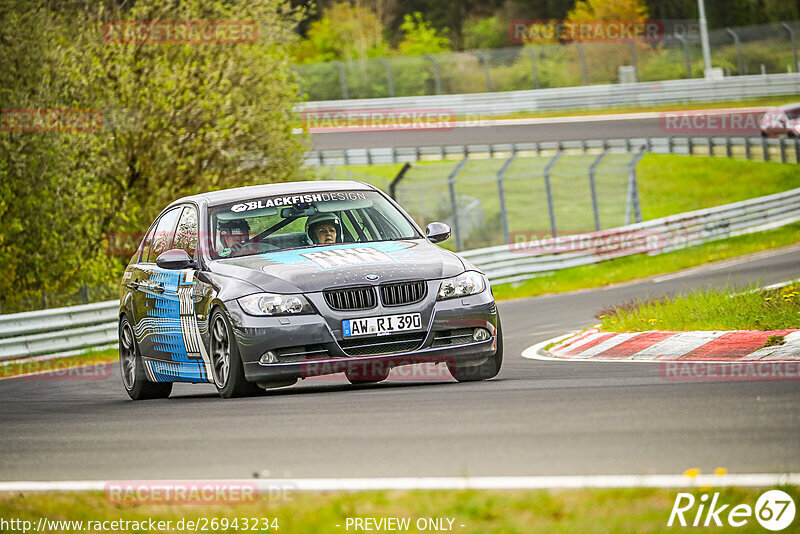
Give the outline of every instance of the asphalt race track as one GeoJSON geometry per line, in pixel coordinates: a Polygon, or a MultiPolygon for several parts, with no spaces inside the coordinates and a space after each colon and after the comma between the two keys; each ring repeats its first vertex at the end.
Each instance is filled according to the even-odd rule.
{"type": "MultiPolygon", "coordinates": [[[[501,121],[497,124],[454,128],[447,130],[420,130],[329,132],[312,134],[312,150],[366,148],[455,145],[499,143],[613,139],[678,136],[708,137],[709,135],[758,136],[758,132],[740,133],[726,131],[721,125],[731,124],[729,117],[727,123],[715,112],[717,122],[704,122],[699,118],[699,124],[717,125],[709,130],[666,131],[661,118],[655,117],[620,120],[619,116],[612,116],[607,120],[601,120],[572,117],[565,119],[537,119],[534,124],[508,124],[501,121]]],[[[757,125],[760,112],[741,113],[742,123],[757,125]],[[745,117],[750,115],[754,115],[749,120],[745,117]]],[[[702,115],[702,112],[687,112],[693,115],[702,115]]]]}
{"type": "Polygon", "coordinates": [[[526,361],[519,353],[532,344],[593,323],[593,314],[603,306],[637,297],[662,294],[692,287],[759,281],[771,283],[798,277],[800,246],[752,258],[712,265],[671,276],[596,290],[503,302],[500,306],[505,332],[506,362],[497,380],[462,385],[448,379],[426,381],[391,380],[383,384],[354,387],[338,376],[333,381],[272,391],[263,397],[222,401],[210,386],[177,385],[170,399],[131,403],[124,392],[116,365],[110,380],[6,380],[0,382],[0,480],[74,480],[247,478],[258,472],[263,477],[334,477],[516,475],[678,474],[692,467],[708,473],[721,466],[731,473],[779,473],[800,471],[800,381],[706,382],[665,382],[657,364],[526,361]]]}

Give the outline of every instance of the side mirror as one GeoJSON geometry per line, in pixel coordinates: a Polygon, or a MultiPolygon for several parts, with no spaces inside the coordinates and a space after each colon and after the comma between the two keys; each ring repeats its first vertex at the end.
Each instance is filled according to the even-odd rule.
{"type": "Polygon", "coordinates": [[[164,252],[157,257],[156,262],[157,266],[164,269],[173,270],[178,270],[187,268],[194,265],[194,262],[187,252],[181,249],[171,249],[164,252]]]}
{"type": "Polygon", "coordinates": [[[431,242],[438,243],[447,240],[451,235],[451,229],[447,224],[440,222],[432,222],[426,226],[426,235],[431,242]]]}

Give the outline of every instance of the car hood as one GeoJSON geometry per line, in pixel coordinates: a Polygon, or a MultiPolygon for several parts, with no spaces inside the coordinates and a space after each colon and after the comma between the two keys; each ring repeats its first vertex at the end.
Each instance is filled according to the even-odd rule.
{"type": "Polygon", "coordinates": [[[395,281],[439,279],[458,275],[466,269],[458,256],[425,240],[404,240],[400,241],[365,243],[354,243],[279,251],[237,258],[228,258],[212,262],[211,269],[215,273],[244,280],[268,292],[285,293],[301,293],[319,291],[336,286],[373,285],[395,281]]]}

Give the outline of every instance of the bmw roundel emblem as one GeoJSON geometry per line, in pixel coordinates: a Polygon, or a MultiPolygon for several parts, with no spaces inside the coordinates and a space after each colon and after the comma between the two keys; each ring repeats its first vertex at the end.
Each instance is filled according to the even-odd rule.
{"type": "Polygon", "coordinates": [[[379,279],[380,277],[376,274],[370,274],[365,276],[365,279],[369,281],[375,281],[379,279]]]}

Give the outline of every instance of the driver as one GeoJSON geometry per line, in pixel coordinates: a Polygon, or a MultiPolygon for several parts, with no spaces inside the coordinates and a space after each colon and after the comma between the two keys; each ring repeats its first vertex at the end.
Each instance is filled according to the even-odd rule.
{"type": "Polygon", "coordinates": [[[219,240],[223,248],[219,252],[220,256],[240,255],[244,250],[243,246],[250,236],[250,230],[249,223],[244,219],[235,219],[227,221],[220,221],[218,225],[219,240]]]}
{"type": "Polygon", "coordinates": [[[306,221],[306,232],[308,236],[314,244],[334,244],[341,241],[341,223],[338,216],[333,213],[317,213],[308,217],[306,221]]]}

